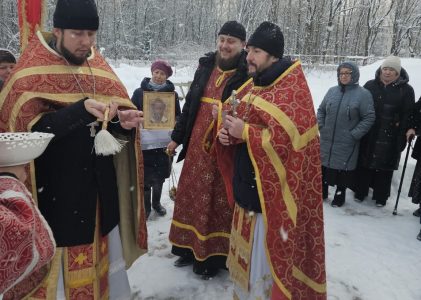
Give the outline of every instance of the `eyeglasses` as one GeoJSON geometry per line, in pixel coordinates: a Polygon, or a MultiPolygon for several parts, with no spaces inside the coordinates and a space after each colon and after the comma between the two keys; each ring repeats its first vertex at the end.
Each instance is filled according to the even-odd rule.
{"type": "Polygon", "coordinates": [[[351,76],[352,72],[342,72],[338,74],[340,75],[338,76],[351,76]]]}

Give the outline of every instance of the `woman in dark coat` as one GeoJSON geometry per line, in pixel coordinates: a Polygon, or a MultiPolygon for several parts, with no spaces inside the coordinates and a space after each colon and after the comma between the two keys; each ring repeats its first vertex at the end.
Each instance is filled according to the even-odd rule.
{"type": "Polygon", "coordinates": [[[343,205],[345,201],[346,188],[348,187],[352,175],[357,165],[359,146],[360,139],[368,132],[375,120],[375,114],[372,97],[369,91],[365,89],[358,84],[359,78],[359,71],[357,65],[351,62],[345,62],[340,64],[337,70],[338,85],[329,89],[317,111],[317,116],[320,133],[321,152],[323,183],[323,197],[325,200],[328,196],[328,185],[337,186],[334,198],[331,204],[334,207],[339,207],[343,205]]]}
{"type": "MultiPolygon", "coordinates": [[[[421,138],[417,138],[411,156],[417,161],[413,175],[408,196],[412,198],[412,202],[419,205],[419,208],[414,211],[413,215],[420,218],[420,224],[421,222],[421,165],[421,138]]],[[[421,97],[415,104],[410,120],[410,128],[407,132],[407,139],[416,135],[419,136],[421,133],[421,97]]],[[[421,241],[421,230],[416,238],[421,241]]]]}
{"type": "Polygon", "coordinates": [[[409,78],[408,74],[401,66],[399,57],[393,56],[389,56],[382,64],[380,68],[376,71],[375,79],[369,81],[363,86],[370,91],[373,97],[376,119],[375,123],[369,132],[361,141],[360,152],[356,180],[354,184],[355,197],[357,201],[363,201],[368,194],[370,186],[373,190],[373,194],[372,199],[376,201],[376,206],[381,207],[385,205],[390,193],[391,183],[394,170],[398,168],[401,152],[405,149],[406,143],[406,132],[408,128],[408,121],[415,99],[413,88],[408,84],[409,78]]]}
{"type": "MultiPolygon", "coordinates": [[[[160,200],[162,192],[163,184],[166,178],[170,177],[172,159],[165,153],[166,146],[170,140],[171,131],[168,131],[168,140],[148,145],[142,145],[142,149],[144,164],[144,201],[147,218],[151,211],[151,200],[152,202],[152,207],[158,215],[163,216],[166,214],[166,209],[161,205],[160,200]]],[[[135,90],[131,99],[138,109],[143,111],[143,91],[169,92],[174,92],[175,90],[174,84],[168,79],[172,74],[171,66],[165,61],[157,60],[151,65],[152,78],[146,77],[142,80],[140,88],[135,90]]],[[[176,103],[175,107],[176,118],[180,115],[181,111],[177,92],[175,92],[175,98],[176,103]]],[[[157,130],[142,130],[143,135],[148,134],[150,135],[157,134],[157,130]]]]}

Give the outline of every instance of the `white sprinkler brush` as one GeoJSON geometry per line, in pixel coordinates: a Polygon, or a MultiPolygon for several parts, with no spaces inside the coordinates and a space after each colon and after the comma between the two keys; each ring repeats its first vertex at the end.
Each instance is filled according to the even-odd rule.
{"type": "Polygon", "coordinates": [[[95,136],[94,143],[95,151],[97,155],[102,155],[104,156],[113,155],[121,151],[124,146],[125,142],[117,139],[113,137],[109,131],[107,131],[107,127],[109,119],[109,114],[110,108],[108,105],[104,114],[104,118],[101,129],[95,136]]]}

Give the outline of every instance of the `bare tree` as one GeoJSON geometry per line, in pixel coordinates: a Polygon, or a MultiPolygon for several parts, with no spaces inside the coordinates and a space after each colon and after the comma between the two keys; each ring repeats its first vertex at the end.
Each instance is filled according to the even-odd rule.
{"type": "Polygon", "coordinates": [[[394,9],[394,13],[392,19],[392,41],[390,51],[391,54],[398,55],[404,46],[408,44],[408,39],[412,36],[412,32],[419,30],[421,23],[421,19],[420,10],[418,7],[418,0],[402,0],[399,5],[395,5],[394,9]]]}
{"type": "MultiPolygon", "coordinates": [[[[227,20],[236,20],[243,23],[249,35],[263,21],[267,20],[277,23],[283,31],[285,39],[285,50],[286,54],[311,55],[313,62],[330,55],[351,55],[355,56],[384,55],[391,53],[403,55],[421,55],[421,49],[421,0],[403,0],[399,2],[390,0],[243,0],[163,0],[159,1],[149,0],[96,0],[100,17],[100,27],[98,33],[97,46],[103,50],[103,54],[109,58],[152,59],[156,57],[191,58],[193,52],[203,53],[206,49],[214,49],[215,39],[220,26],[227,20]]],[[[16,0],[0,0],[0,47],[6,47],[17,53],[19,49],[19,39],[16,0]]],[[[48,0],[46,30],[52,27],[52,15],[57,0],[48,0]]]]}
{"type": "Polygon", "coordinates": [[[363,0],[361,1],[363,8],[362,15],[365,17],[366,33],[364,44],[364,56],[369,56],[371,53],[371,49],[380,31],[382,26],[386,20],[391,11],[393,7],[393,1],[388,5],[382,0],[363,0]]]}
{"type": "Polygon", "coordinates": [[[330,39],[333,31],[335,27],[338,27],[339,23],[339,12],[342,5],[342,0],[334,0],[330,2],[328,18],[327,17],[326,36],[324,43],[324,48],[323,53],[324,57],[328,52],[330,50],[328,49],[333,50],[335,49],[331,47],[330,43],[330,39]],[[335,21],[336,18],[336,23],[335,21]]]}

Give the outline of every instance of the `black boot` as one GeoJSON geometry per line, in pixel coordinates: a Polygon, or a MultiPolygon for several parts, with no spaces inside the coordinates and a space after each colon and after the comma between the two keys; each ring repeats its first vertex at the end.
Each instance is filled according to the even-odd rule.
{"type": "Polygon", "coordinates": [[[327,183],[323,182],[322,185],[322,194],[323,200],[327,200],[328,196],[328,187],[329,187],[327,183]]]}
{"type": "Polygon", "coordinates": [[[202,274],[201,275],[201,279],[204,280],[209,280],[216,276],[218,272],[218,269],[216,268],[206,268],[202,274]]]}
{"type": "Polygon", "coordinates": [[[185,256],[181,256],[174,262],[174,266],[177,267],[182,267],[190,265],[192,265],[194,261],[193,256],[187,255],[185,256]]]}
{"type": "Polygon", "coordinates": [[[154,204],[153,207],[153,208],[159,216],[165,216],[166,214],[166,210],[159,202],[158,204],[154,204]]]}
{"type": "Polygon", "coordinates": [[[363,202],[365,197],[365,196],[359,193],[355,193],[354,196],[354,200],[358,202],[363,202]]]}
{"type": "Polygon", "coordinates": [[[376,202],[376,206],[379,207],[384,207],[386,204],[387,199],[377,199],[376,202]]]}
{"type": "Polygon", "coordinates": [[[363,202],[365,198],[368,194],[368,189],[362,190],[364,189],[360,187],[356,187],[354,191],[355,191],[354,198],[355,201],[359,202],[363,202]]]}
{"type": "Polygon", "coordinates": [[[337,187],[334,198],[331,204],[332,207],[341,207],[345,203],[346,189],[347,188],[341,187],[337,187]]]}
{"type": "Polygon", "coordinates": [[[417,239],[421,241],[421,229],[418,235],[417,234],[417,239]]]}
{"type": "Polygon", "coordinates": [[[420,217],[421,213],[421,209],[419,208],[417,209],[413,212],[413,216],[418,217],[420,217]]]}
{"type": "Polygon", "coordinates": [[[218,266],[213,265],[211,261],[209,259],[203,262],[195,261],[194,265],[193,266],[193,272],[201,277],[202,280],[208,280],[216,276],[219,270],[218,266]]]}
{"type": "Polygon", "coordinates": [[[152,192],[153,190],[152,199],[152,206],[159,216],[163,216],[166,215],[166,209],[161,205],[160,200],[162,192],[163,182],[161,183],[157,183],[152,186],[152,192]]]}

